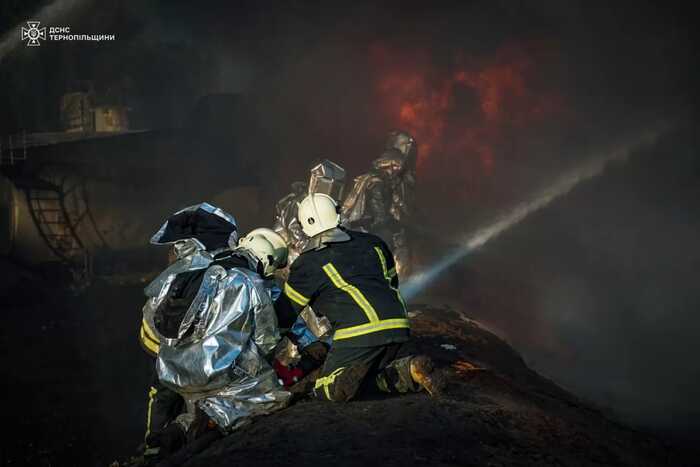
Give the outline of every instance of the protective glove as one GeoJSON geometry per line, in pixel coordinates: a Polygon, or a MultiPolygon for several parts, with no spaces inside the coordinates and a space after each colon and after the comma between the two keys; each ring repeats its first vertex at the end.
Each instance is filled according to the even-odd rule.
{"type": "Polygon", "coordinates": [[[195,416],[193,421],[187,431],[187,442],[190,443],[201,437],[206,433],[210,431],[216,430],[217,426],[215,422],[203,411],[197,406],[195,410],[195,416]]]}
{"type": "Polygon", "coordinates": [[[329,346],[325,343],[320,341],[316,341],[304,347],[301,351],[302,358],[307,358],[312,360],[319,365],[325,361],[328,352],[329,346]]]}

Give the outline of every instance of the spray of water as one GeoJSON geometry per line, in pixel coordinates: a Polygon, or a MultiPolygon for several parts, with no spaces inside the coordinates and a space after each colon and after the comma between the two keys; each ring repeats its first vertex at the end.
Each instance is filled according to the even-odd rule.
{"type": "MultiPolygon", "coordinates": [[[[57,0],[41,8],[27,20],[35,20],[47,25],[52,26],[50,23],[63,20],[64,16],[80,6],[89,2],[89,0],[57,0]]],[[[0,62],[18,46],[22,44],[21,35],[21,28],[25,24],[21,24],[11,29],[0,38],[0,62]]]]}
{"type": "Polygon", "coordinates": [[[408,278],[401,288],[402,294],[406,300],[412,299],[440,276],[443,272],[469,254],[520,222],[531,214],[545,207],[557,199],[569,192],[582,182],[600,175],[611,162],[624,162],[636,151],[656,141],[664,130],[654,129],[639,135],[632,141],[619,145],[604,155],[590,158],[582,165],[558,178],[549,186],[528,200],[517,205],[497,218],[494,222],[468,235],[460,242],[460,246],[449,252],[430,267],[408,278]]]}

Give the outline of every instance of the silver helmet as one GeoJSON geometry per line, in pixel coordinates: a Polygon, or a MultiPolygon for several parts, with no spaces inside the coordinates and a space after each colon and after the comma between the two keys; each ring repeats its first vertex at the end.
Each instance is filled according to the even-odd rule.
{"type": "Polygon", "coordinates": [[[310,171],[310,176],[308,194],[314,194],[318,193],[328,195],[338,203],[342,198],[345,182],[346,172],[341,166],[329,160],[325,159],[313,166],[310,171]]]}

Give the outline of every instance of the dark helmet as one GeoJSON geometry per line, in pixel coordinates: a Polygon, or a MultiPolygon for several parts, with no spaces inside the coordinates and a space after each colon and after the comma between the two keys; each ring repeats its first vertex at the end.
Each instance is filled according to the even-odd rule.
{"type": "Polygon", "coordinates": [[[402,153],[404,157],[407,157],[415,145],[415,140],[408,132],[401,130],[391,130],[388,135],[385,146],[385,149],[395,149],[402,153]]]}

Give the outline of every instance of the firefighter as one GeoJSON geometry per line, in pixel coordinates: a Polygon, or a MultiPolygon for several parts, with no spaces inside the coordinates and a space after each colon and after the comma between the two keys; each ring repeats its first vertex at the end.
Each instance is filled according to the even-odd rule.
{"type": "Polygon", "coordinates": [[[286,240],[290,251],[289,264],[292,264],[295,259],[304,248],[308,238],[304,233],[297,219],[297,206],[309,193],[324,193],[339,201],[342,199],[345,182],[345,170],[337,164],[327,159],[323,159],[311,166],[310,171],[309,182],[292,182],[292,191],[278,202],[275,207],[274,230],[286,240]]]}
{"type": "Polygon", "coordinates": [[[425,356],[409,356],[396,359],[400,346],[409,339],[410,327],[405,304],[398,289],[398,278],[392,253],[383,240],[373,234],[340,229],[339,207],[329,195],[316,193],[308,195],[300,204],[298,210],[299,221],[305,233],[310,239],[305,249],[293,264],[282,294],[275,304],[281,327],[289,326],[304,307],[310,305],[316,311],[330,320],[334,330],[332,346],[312,392],[318,399],[333,401],[347,401],[355,397],[361,389],[403,393],[425,389],[432,395],[438,393],[440,384],[434,372],[431,360],[425,356]]]}
{"type": "Polygon", "coordinates": [[[355,179],[353,187],[343,202],[342,215],[342,225],[352,229],[373,233],[387,242],[391,247],[396,259],[398,272],[405,276],[410,272],[410,252],[407,239],[406,226],[414,210],[415,172],[416,147],[415,140],[407,132],[400,130],[393,130],[388,135],[384,151],[379,158],[373,161],[371,170],[355,179]]]}
{"type": "Polygon", "coordinates": [[[291,395],[280,386],[277,376],[268,361],[279,339],[276,315],[272,303],[276,294],[272,274],[287,262],[288,249],[283,239],[271,229],[261,228],[253,230],[239,241],[233,217],[205,203],[181,211],[172,216],[153,238],[152,243],[165,244],[173,241],[178,258],[145,289],[148,300],[144,308],[141,339],[149,343],[156,358],[156,384],[151,389],[147,446],[143,459],[144,465],[157,465],[190,441],[210,442],[222,432],[236,428],[245,418],[279,409],[287,404],[291,395]],[[168,405],[162,400],[163,394],[178,399],[179,405],[168,405]],[[230,226],[220,220],[230,220],[230,226]]]}
{"type": "Polygon", "coordinates": [[[244,236],[233,250],[218,254],[205,270],[189,271],[176,277],[166,293],[167,297],[155,313],[156,330],[161,336],[161,345],[157,363],[157,371],[161,383],[182,395],[187,400],[187,411],[176,419],[175,426],[180,428],[180,440],[186,433],[187,441],[192,441],[215,428],[222,433],[233,430],[245,423],[251,417],[272,412],[286,406],[291,396],[281,385],[269,361],[280,337],[270,291],[264,280],[274,274],[275,270],[286,263],[288,251],[283,239],[270,229],[259,228],[244,236]]]}
{"type": "MultiPolygon", "coordinates": [[[[158,301],[164,288],[169,287],[175,277],[189,271],[205,270],[218,254],[236,246],[238,239],[237,225],[234,217],[219,208],[206,203],[202,203],[181,210],[170,216],[156,234],[151,238],[151,243],[157,245],[171,245],[169,266],[144,290],[148,299],[143,309],[143,316],[139,335],[141,346],[150,356],[157,358],[160,350],[161,340],[154,321],[158,301]]],[[[149,458],[156,458],[162,449],[168,451],[181,442],[179,430],[173,430],[172,422],[184,410],[184,400],[179,394],[161,383],[156,373],[154,364],[148,395],[144,457],[149,458]]]]}
{"type": "Polygon", "coordinates": [[[293,182],[291,186],[293,190],[283,198],[279,200],[275,207],[274,224],[273,229],[283,237],[287,243],[290,251],[290,264],[295,259],[303,248],[307,239],[298,223],[296,213],[298,204],[308,193],[308,185],[303,182],[293,182]]]}

